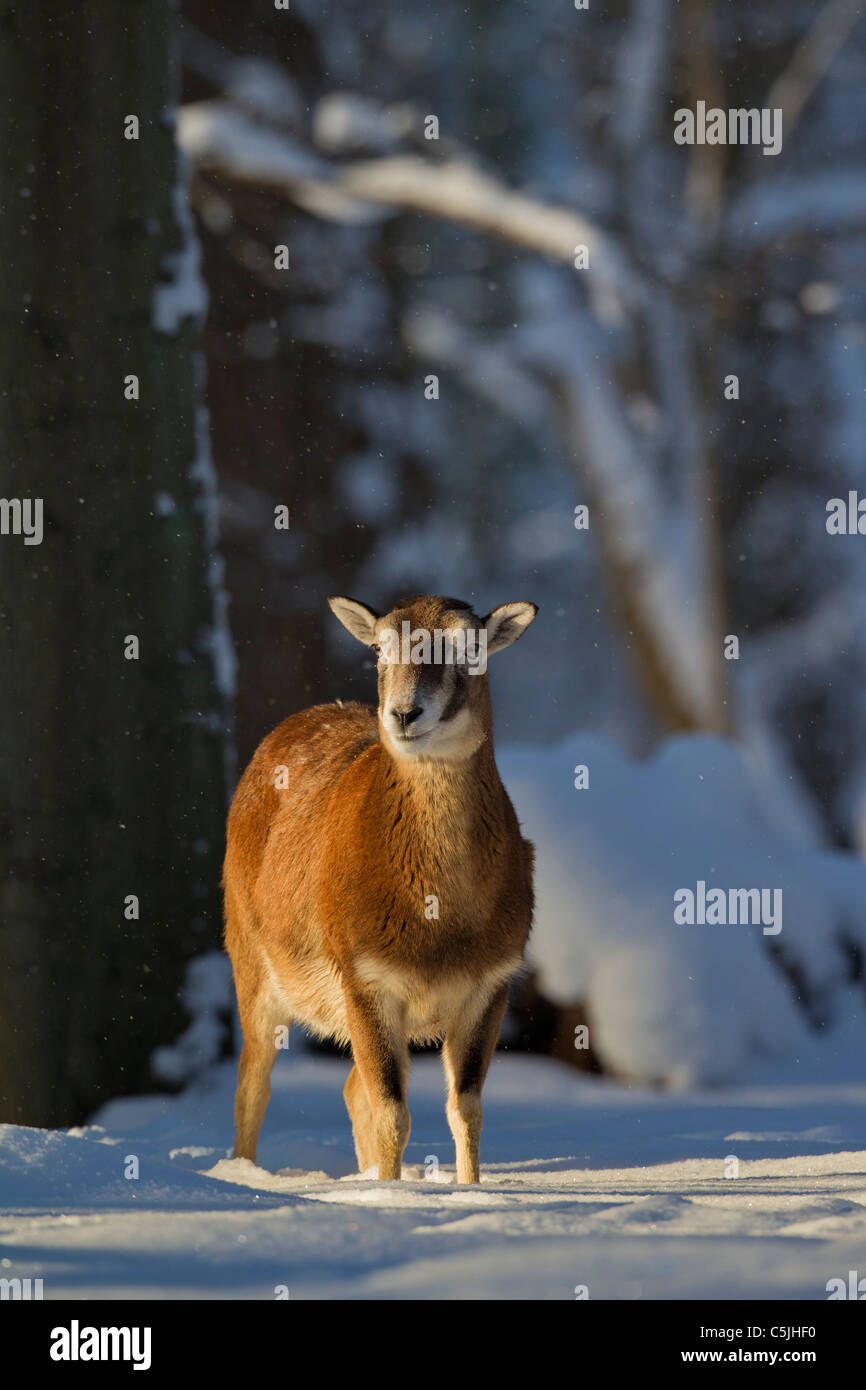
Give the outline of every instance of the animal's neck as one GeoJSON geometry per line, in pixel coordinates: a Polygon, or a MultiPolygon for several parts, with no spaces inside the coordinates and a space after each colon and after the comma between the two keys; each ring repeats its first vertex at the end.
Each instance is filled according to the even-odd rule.
{"type": "Polygon", "coordinates": [[[469,758],[456,762],[431,759],[404,760],[385,753],[385,778],[388,832],[392,830],[401,850],[411,849],[413,858],[456,866],[470,859],[477,863],[478,844],[490,845],[504,817],[503,791],[494,760],[492,741],[488,738],[469,758]]]}

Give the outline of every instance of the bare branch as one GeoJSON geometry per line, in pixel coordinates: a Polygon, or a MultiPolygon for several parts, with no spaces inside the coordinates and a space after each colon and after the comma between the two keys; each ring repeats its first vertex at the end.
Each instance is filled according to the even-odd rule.
{"type": "Polygon", "coordinates": [[[663,108],[662,92],[667,74],[670,45],[669,25],[671,21],[670,0],[633,0],[628,28],[617,52],[615,72],[616,94],[611,120],[612,132],[620,150],[635,159],[654,136],[654,114],[663,108]]]}
{"type": "Polygon", "coordinates": [[[804,109],[838,52],[863,14],[863,0],[830,0],[796,48],[788,65],[771,86],[764,103],[767,108],[783,110],[782,127],[787,142],[799,123],[804,109]]]}
{"type": "MultiPolygon", "coordinates": [[[[687,76],[690,103],[693,107],[698,100],[704,100],[710,108],[726,106],[723,70],[718,56],[715,29],[715,9],[701,0],[683,0],[679,15],[682,30],[681,49],[687,76]]],[[[725,199],[725,151],[723,146],[697,143],[691,147],[687,180],[686,199],[695,219],[695,223],[704,241],[714,241],[718,233],[725,199]]]]}

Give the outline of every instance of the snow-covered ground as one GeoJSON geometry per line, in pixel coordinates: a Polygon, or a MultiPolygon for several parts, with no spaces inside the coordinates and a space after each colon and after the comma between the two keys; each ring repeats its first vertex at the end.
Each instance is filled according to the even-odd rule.
{"type": "Polygon", "coordinates": [[[444,1118],[440,1066],[433,1056],[416,1059],[410,1091],[413,1125],[403,1182],[383,1184],[357,1176],[341,1091],[348,1064],[299,1052],[278,1059],[257,1167],[228,1160],[234,1068],[227,1063],[181,1096],[114,1100],[83,1131],[63,1132],[0,1126],[0,1254],[3,1277],[43,1278],[45,1298],[247,1298],[574,1299],[577,1286],[586,1286],[590,1299],[826,1298],[828,1280],[866,1274],[866,1084],[763,1083],[725,1092],[654,1092],[588,1079],[546,1059],[498,1053],[485,1090],[484,1173],[480,1188],[455,1186],[453,1153],[444,1118]]]}

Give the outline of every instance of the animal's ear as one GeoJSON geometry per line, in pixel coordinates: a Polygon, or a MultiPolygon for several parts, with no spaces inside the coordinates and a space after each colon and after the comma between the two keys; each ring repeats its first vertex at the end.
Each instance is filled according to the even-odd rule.
{"type": "Polygon", "coordinates": [[[538,607],[533,602],[518,601],[498,606],[483,620],[487,633],[487,655],[508,647],[518,639],[537,615],[538,607]]]}
{"type": "Polygon", "coordinates": [[[374,645],[374,628],[379,615],[362,603],[347,597],[332,596],[328,598],[328,603],[333,613],[347,630],[361,643],[368,646],[374,645]]]}

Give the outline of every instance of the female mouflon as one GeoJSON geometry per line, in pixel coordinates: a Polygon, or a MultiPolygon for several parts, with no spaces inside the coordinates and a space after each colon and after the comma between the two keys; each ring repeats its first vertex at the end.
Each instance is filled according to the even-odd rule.
{"type": "Polygon", "coordinates": [[[289,717],[264,739],[237,787],[228,820],[224,881],[227,949],[232,959],[243,1035],[235,1108],[235,1156],[253,1160],[269,1094],[277,1028],[295,1019],[319,1035],[350,1044],[354,1064],[344,1088],[360,1171],[377,1163],[379,1179],[398,1179],[411,1124],[406,1099],[409,1041],[441,1039],[448,1090],[446,1113],[456,1147],[458,1183],[478,1182],[482,1087],[497,1038],[511,978],[520,967],[531,924],[533,847],[522,835],[494,761],[486,657],[514,643],[538,610],[531,602],[505,603],[480,620],[465,602],[422,595],[401,601],[383,617],[349,597],[329,598],[330,608],[350,633],[377,653],[379,710],[356,704],[319,706],[289,717]]]}

